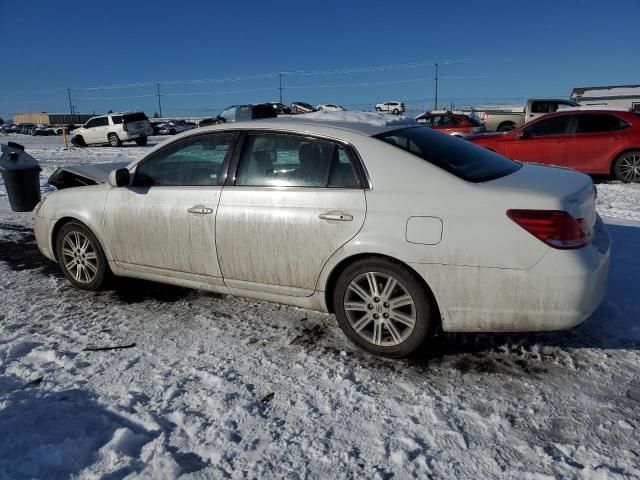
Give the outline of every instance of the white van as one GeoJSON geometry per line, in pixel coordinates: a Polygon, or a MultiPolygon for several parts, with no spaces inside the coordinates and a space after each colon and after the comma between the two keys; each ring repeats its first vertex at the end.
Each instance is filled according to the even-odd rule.
{"type": "Polygon", "coordinates": [[[111,113],[106,115],[94,117],[90,119],[81,127],[72,131],[72,144],[79,146],[108,144],[114,147],[120,147],[123,142],[135,141],[137,145],[142,146],[146,145],[148,137],[153,131],[150,123],[144,112],[125,112],[123,113],[111,113]]]}

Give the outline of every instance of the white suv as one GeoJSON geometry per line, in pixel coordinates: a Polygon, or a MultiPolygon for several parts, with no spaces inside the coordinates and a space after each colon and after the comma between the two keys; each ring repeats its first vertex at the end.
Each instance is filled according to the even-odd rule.
{"type": "Polygon", "coordinates": [[[153,130],[149,121],[144,112],[127,112],[123,113],[111,113],[107,115],[99,116],[91,118],[80,128],[73,130],[71,142],[77,146],[81,146],[101,144],[108,144],[114,147],[120,147],[123,142],[135,141],[137,145],[142,146],[146,145],[148,135],[152,134],[153,130]]]}
{"type": "Polygon", "coordinates": [[[405,107],[404,103],[395,101],[387,101],[389,102],[380,103],[375,106],[376,111],[381,112],[391,113],[395,115],[398,115],[405,112],[405,107]]]}

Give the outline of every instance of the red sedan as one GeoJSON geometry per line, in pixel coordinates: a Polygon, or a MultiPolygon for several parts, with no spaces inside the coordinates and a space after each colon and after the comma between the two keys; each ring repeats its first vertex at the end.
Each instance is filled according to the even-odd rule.
{"type": "Polygon", "coordinates": [[[483,123],[477,117],[461,113],[431,111],[423,113],[415,118],[416,121],[429,127],[451,135],[463,137],[472,134],[481,133],[485,131],[483,123]]]}
{"type": "Polygon", "coordinates": [[[611,175],[622,182],[640,182],[640,113],[629,111],[598,110],[588,109],[582,110],[572,109],[546,115],[505,134],[489,134],[466,137],[472,142],[515,160],[567,167],[590,174],[611,175]]]}

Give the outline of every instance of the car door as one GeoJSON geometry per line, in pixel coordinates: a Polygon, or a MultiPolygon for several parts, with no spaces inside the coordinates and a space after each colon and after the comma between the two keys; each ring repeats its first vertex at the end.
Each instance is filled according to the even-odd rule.
{"type": "Polygon", "coordinates": [[[84,124],[84,128],[81,134],[86,144],[92,144],[97,143],[98,140],[96,134],[96,128],[98,118],[94,118],[89,120],[84,124]]]}
{"type": "Polygon", "coordinates": [[[572,115],[560,115],[549,118],[543,118],[506,135],[514,135],[517,139],[505,143],[505,156],[515,160],[561,166],[566,166],[566,145],[570,135],[569,131],[572,115]]]}
{"type": "Polygon", "coordinates": [[[95,119],[95,128],[92,129],[92,134],[95,143],[108,143],[109,124],[109,120],[106,116],[104,117],[99,117],[95,119]]]}
{"type": "Polygon", "coordinates": [[[341,143],[306,136],[272,132],[249,132],[244,139],[242,152],[236,160],[235,175],[229,178],[222,192],[216,220],[216,241],[221,269],[225,284],[230,287],[297,296],[310,296],[315,290],[316,282],[325,263],[343,245],[356,235],[364,221],[366,208],[363,177],[353,149],[341,143]]]}
{"type": "Polygon", "coordinates": [[[150,155],[135,166],[132,185],[125,187],[111,189],[108,194],[105,211],[105,228],[112,256],[119,266],[126,269],[213,283],[222,283],[215,242],[215,217],[221,190],[226,163],[235,142],[236,134],[228,132],[212,132],[185,138],[172,143],[150,155]]]}

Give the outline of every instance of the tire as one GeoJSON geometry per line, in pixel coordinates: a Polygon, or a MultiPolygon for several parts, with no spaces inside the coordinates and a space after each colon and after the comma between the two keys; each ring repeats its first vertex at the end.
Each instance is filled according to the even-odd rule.
{"type": "Polygon", "coordinates": [[[147,145],[148,141],[148,137],[146,135],[135,140],[135,143],[139,146],[143,146],[147,145]]]}
{"type": "Polygon", "coordinates": [[[77,147],[85,147],[87,146],[82,136],[78,135],[72,137],[71,141],[72,145],[76,146],[77,147]]]}
{"type": "Polygon", "coordinates": [[[393,109],[392,114],[397,115],[399,115],[400,111],[397,109],[393,109]]]}
{"type": "Polygon", "coordinates": [[[78,221],[71,221],[62,226],[55,239],[56,256],[64,275],[74,287],[85,290],[98,290],[104,286],[110,275],[110,271],[103,251],[97,239],[88,228],[78,221]]]}
{"type": "Polygon", "coordinates": [[[508,123],[500,124],[497,130],[499,132],[508,132],[513,130],[516,128],[514,123],[509,122],[508,123]]]}
{"type": "Polygon", "coordinates": [[[375,107],[375,110],[378,112],[382,112],[382,109],[379,107],[375,107]]]}
{"type": "Polygon", "coordinates": [[[115,147],[121,147],[122,143],[117,134],[113,133],[109,133],[107,138],[110,146],[115,147]]]}
{"type": "Polygon", "coordinates": [[[393,261],[374,257],[370,257],[355,262],[347,267],[338,278],[332,293],[335,313],[339,324],[346,336],[361,349],[376,355],[394,358],[405,357],[416,351],[433,333],[436,322],[433,317],[433,305],[428,292],[409,269],[393,261]],[[399,302],[399,298],[404,298],[405,302],[399,302]],[[400,303],[394,309],[393,303],[400,303]],[[371,287],[373,280],[375,287],[371,287]]]}
{"type": "Polygon", "coordinates": [[[323,109],[323,107],[318,107],[317,109],[318,111],[322,111],[323,109]]]}
{"type": "Polygon", "coordinates": [[[169,133],[170,135],[174,135],[176,134],[176,130],[175,129],[171,129],[169,133]]]}
{"type": "Polygon", "coordinates": [[[633,150],[631,151],[625,152],[618,157],[613,163],[612,172],[615,179],[625,183],[640,183],[640,150],[633,150]]]}

